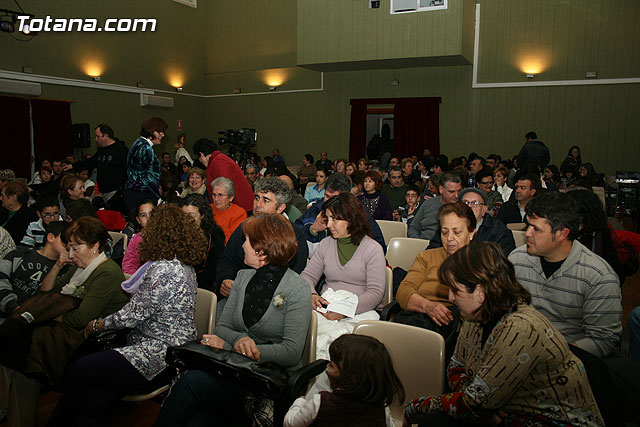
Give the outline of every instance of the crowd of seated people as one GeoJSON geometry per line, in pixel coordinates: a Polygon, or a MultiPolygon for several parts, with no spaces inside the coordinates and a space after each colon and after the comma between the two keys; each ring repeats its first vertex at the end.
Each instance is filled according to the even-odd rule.
{"type": "MultiPolygon", "coordinates": [[[[356,371],[340,346],[332,353],[332,342],[350,334],[358,320],[379,319],[385,290],[386,246],[378,221],[401,221],[408,225],[407,237],[430,240],[404,277],[394,273],[398,309],[385,319],[434,331],[445,337],[450,395],[416,396],[405,412],[406,421],[425,425],[444,421],[458,425],[504,422],[510,425],[616,425],[619,417],[634,418],[634,405],[629,403],[621,413],[610,415],[611,398],[632,403],[639,393],[629,382],[640,370],[616,351],[622,332],[621,284],[629,273],[629,257],[621,258],[623,243],[607,224],[604,208],[590,188],[604,184],[591,163],[582,163],[579,147],[572,147],[559,168],[552,164],[546,145],[530,132],[518,155],[510,160],[494,154],[452,158],[424,151],[420,156],[363,158],[355,162],[305,154],[301,168],[291,173],[278,149],[263,159],[253,154],[243,169],[208,139],[198,140],[190,154],[184,144],[176,144],[175,164],[169,152],[158,157],[152,147],[162,142],[167,125],[160,117],[145,118],[138,137],[128,150],[105,124],[95,127],[98,152],[80,162],[44,160],[27,186],[6,170],[0,170],[0,339],[3,343],[0,379],[0,418],[6,410],[9,425],[35,425],[37,398],[44,386],[63,391],[49,425],[88,425],[104,423],[114,402],[125,394],[146,392],[171,382],[178,372],[163,360],[168,347],[197,339],[205,346],[235,351],[257,361],[276,361],[290,371],[302,365],[302,347],[311,315],[318,318],[317,357],[334,361],[327,373],[330,390],[297,402],[288,425],[306,425],[344,408],[361,408],[335,390],[340,375],[356,371]],[[219,298],[215,333],[196,338],[193,320],[196,288],[214,291],[219,298]],[[95,330],[132,328],[126,346],[87,355],[75,353],[95,330]],[[129,235],[129,245],[118,256],[107,230],[129,235]],[[508,225],[516,222],[526,231],[527,244],[517,248],[508,225]],[[356,309],[351,313],[331,310],[333,302],[348,301],[356,309]],[[540,385],[549,375],[568,379],[540,385]],[[499,370],[509,370],[511,378],[500,378],[499,370]],[[539,393],[546,393],[547,403],[539,404],[539,393]],[[536,331],[525,339],[521,331],[536,331]]],[[[190,371],[173,384],[156,425],[209,425],[212,419],[254,421],[255,415],[241,409],[251,395],[241,386],[202,371],[190,371]]],[[[387,405],[403,390],[401,383],[377,397],[376,405],[387,405]]],[[[640,338],[634,328],[631,343],[637,361],[640,338]]],[[[630,326],[638,328],[637,316],[630,319],[630,326]]]]}

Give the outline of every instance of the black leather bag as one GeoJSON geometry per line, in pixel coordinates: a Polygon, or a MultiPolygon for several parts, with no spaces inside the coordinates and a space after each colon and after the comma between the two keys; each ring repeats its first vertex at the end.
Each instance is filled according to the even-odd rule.
{"type": "Polygon", "coordinates": [[[271,399],[278,398],[285,387],[289,376],[285,368],[274,362],[258,362],[232,351],[217,349],[203,345],[198,341],[193,341],[179,346],[167,348],[166,360],[168,364],[182,370],[201,370],[230,382],[241,386],[248,391],[271,399]]]}
{"type": "Polygon", "coordinates": [[[74,352],[70,358],[69,365],[81,358],[90,354],[122,347],[127,346],[127,335],[133,329],[129,328],[124,328],[122,329],[110,329],[97,332],[92,332],[87,338],[74,352]]]}

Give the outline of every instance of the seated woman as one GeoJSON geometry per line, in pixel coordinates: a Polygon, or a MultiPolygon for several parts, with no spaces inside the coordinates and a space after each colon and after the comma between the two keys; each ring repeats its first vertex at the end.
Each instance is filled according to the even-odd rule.
{"type": "Polygon", "coordinates": [[[196,194],[192,194],[179,201],[183,211],[192,217],[201,228],[208,240],[207,255],[204,262],[195,267],[197,275],[198,287],[213,291],[216,284],[216,269],[218,261],[224,250],[225,242],[224,232],[216,223],[213,218],[212,209],[204,197],[196,194]]]}
{"type": "Polygon", "coordinates": [[[603,426],[604,423],[590,387],[582,362],[570,350],[565,338],[545,317],[532,306],[530,293],[518,283],[513,266],[496,243],[475,242],[443,261],[438,278],[449,290],[449,298],[459,309],[464,320],[453,357],[448,366],[449,383],[453,393],[440,396],[425,396],[417,398],[406,407],[404,425],[420,422],[420,426],[445,425],[566,426],[603,426]]]}
{"type": "Polygon", "coordinates": [[[8,181],[3,186],[1,190],[1,196],[2,196],[0,212],[0,227],[3,227],[11,236],[14,242],[20,242],[26,231],[30,223],[37,220],[38,218],[35,210],[28,206],[29,194],[27,186],[21,182],[17,181],[8,181]]]}
{"type": "MultiPolygon", "coordinates": [[[[230,295],[212,335],[203,335],[202,344],[234,351],[254,360],[262,362],[275,362],[291,370],[300,366],[303,350],[311,313],[311,293],[307,284],[294,272],[286,267],[297,251],[297,241],[291,223],[279,214],[265,214],[248,218],[242,225],[246,238],[243,245],[245,264],[253,268],[239,271],[230,295]]],[[[155,425],[173,427],[187,424],[191,426],[227,425],[235,418],[243,419],[245,398],[248,392],[241,386],[198,370],[192,370],[185,373],[172,388],[161,409],[155,425]]]]}
{"type": "MultiPolygon", "coordinates": [[[[474,214],[470,207],[461,202],[442,205],[438,212],[438,221],[441,231],[441,237],[444,247],[422,251],[416,258],[412,266],[398,288],[396,299],[402,309],[395,318],[396,322],[420,327],[438,332],[445,338],[453,337],[458,328],[459,313],[455,306],[448,300],[448,288],[438,280],[438,270],[445,259],[470,243],[475,233],[476,219],[474,214]]],[[[452,352],[455,342],[448,340],[447,344],[448,354],[452,352]]]]}
{"type": "Polygon", "coordinates": [[[122,288],[133,294],[130,302],[118,311],[104,318],[96,318],[86,325],[85,334],[106,329],[133,328],[127,337],[127,346],[91,354],[76,361],[67,372],[62,390],[62,395],[54,412],[49,421],[49,425],[96,425],[107,419],[110,406],[124,395],[134,393],[147,393],[169,383],[176,373],[175,368],[168,367],[164,359],[168,347],[182,344],[196,338],[196,332],[194,320],[197,283],[193,266],[202,262],[206,255],[207,243],[197,224],[177,206],[161,206],[156,209],[142,232],[144,239],[140,244],[141,258],[146,261],[146,270],[132,277],[131,283],[125,282],[122,288]]]}
{"type": "Polygon", "coordinates": [[[370,171],[365,174],[363,182],[364,190],[363,194],[356,197],[361,203],[368,214],[376,220],[393,220],[393,215],[390,202],[386,195],[380,193],[382,186],[382,180],[380,175],[376,172],[370,171]]]}
{"type": "Polygon", "coordinates": [[[315,178],[316,184],[312,186],[307,186],[304,197],[310,204],[318,200],[322,200],[324,198],[325,190],[325,184],[328,176],[328,172],[324,169],[318,168],[316,172],[315,178]]]}
{"type": "Polygon", "coordinates": [[[509,172],[507,168],[503,167],[498,167],[493,171],[494,183],[493,190],[501,194],[503,202],[507,203],[510,199],[513,190],[508,184],[508,180],[509,172]]]}
{"type": "Polygon", "coordinates": [[[66,212],[69,206],[72,201],[84,199],[84,187],[82,179],[74,174],[67,174],[62,177],[60,181],[60,214],[63,219],[66,219],[66,212]]]}
{"type": "Polygon", "coordinates": [[[206,180],[206,176],[205,172],[201,169],[196,167],[192,167],[187,173],[185,183],[185,187],[180,196],[182,198],[183,198],[190,194],[198,194],[204,196],[207,201],[211,204],[211,198],[207,190],[206,180]]]}
{"type": "Polygon", "coordinates": [[[238,205],[232,203],[235,197],[235,187],[234,183],[231,179],[224,177],[218,177],[212,181],[211,185],[212,191],[211,195],[213,200],[212,208],[214,220],[222,229],[225,235],[225,245],[234,231],[247,217],[246,211],[238,205]]]}
{"type": "Polygon", "coordinates": [[[132,236],[126,249],[122,262],[122,269],[125,274],[134,274],[143,263],[142,262],[138,248],[143,239],[142,232],[146,226],[151,213],[155,206],[154,202],[150,200],[143,200],[139,202],[134,216],[137,228],[137,233],[132,236]]]}
{"type": "MultiPolygon", "coordinates": [[[[16,401],[18,407],[16,411],[9,410],[10,414],[24,413],[22,407],[35,407],[42,384],[55,387],[61,380],[69,358],[85,339],[83,331],[88,322],[95,318],[108,316],[123,307],[129,299],[119,286],[125,278],[119,266],[105,255],[108,233],[101,221],[91,217],[81,217],[68,226],[62,234],[62,239],[69,251],[62,253],[43,280],[40,289],[49,293],[35,296],[28,300],[2,325],[4,338],[5,327],[11,325],[14,332],[11,336],[13,352],[1,351],[1,364],[18,370],[34,380],[26,380],[32,385],[20,389],[13,383],[4,385],[18,395],[16,401]],[[74,265],[67,273],[57,278],[62,268],[69,263],[74,265]]],[[[30,425],[23,418],[23,425],[30,425]]]]}
{"type": "Polygon", "coordinates": [[[327,300],[321,296],[330,289],[337,292],[346,291],[357,296],[357,305],[354,317],[349,317],[333,312],[327,312],[318,317],[317,358],[328,358],[328,347],[333,340],[344,333],[351,333],[356,324],[361,320],[376,320],[380,317],[374,310],[381,304],[385,288],[385,272],[386,264],[382,247],[372,238],[372,234],[367,216],[357,199],[350,193],[341,193],[324,202],[321,213],[326,219],[332,238],[324,238],[319,244],[307,266],[301,275],[308,282],[308,286],[313,293],[312,299],[313,309],[322,309],[328,305],[327,300]],[[317,294],[315,289],[323,274],[327,280],[317,294]]]}

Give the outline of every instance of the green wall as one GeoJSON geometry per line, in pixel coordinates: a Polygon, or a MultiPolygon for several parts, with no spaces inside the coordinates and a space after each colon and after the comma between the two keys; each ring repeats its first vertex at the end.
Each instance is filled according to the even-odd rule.
{"type": "MultiPolygon", "coordinates": [[[[640,84],[503,88],[472,88],[472,65],[448,65],[447,57],[472,58],[474,10],[471,0],[449,0],[451,10],[390,16],[388,0],[382,0],[380,10],[367,10],[365,0],[230,0],[200,1],[196,10],[169,0],[83,2],[79,11],[78,2],[35,0],[28,5],[29,12],[57,17],[157,17],[159,26],[155,34],[62,34],[42,33],[26,44],[15,41],[6,34],[0,34],[0,70],[18,71],[26,64],[34,73],[88,80],[82,65],[95,57],[104,63],[103,82],[130,85],[142,80],[147,88],[169,91],[157,95],[174,96],[175,108],[167,110],[140,108],[135,94],[43,84],[42,98],[71,100],[73,122],[111,122],[121,138],[130,141],[135,137],[142,117],[157,113],[171,124],[163,150],[176,140],[175,120],[182,119],[191,145],[200,136],[216,137],[217,130],[253,126],[259,131],[258,152],[265,156],[277,145],[290,163],[299,163],[302,155],[327,150],[332,158],[347,156],[351,98],[440,96],[440,149],[451,157],[476,151],[486,155],[493,151],[510,157],[520,149],[524,133],[534,129],[551,149],[554,163],[560,163],[570,145],[577,144],[583,148],[583,158],[594,163],[597,169],[610,173],[618,169],[637,169],[640,164],[640,122],[636,117],[640,109],[640,84]],[[327,64],[348,64],[345,70],[321,72],[299,66],[323,62],[327,64]],[[171,69],[183,75],[185,92],[177,95],[169,85],[171,69]],[[412,66],[412,54],[422,59],[445,58],[445,62],[432,61],[429,66],[412,66]],[[271,79],[281,80],[276,92],[268,92],[271,79]],[[397,46],[389,41],[393,36],[405,42],[397,46]],[[397,87],[389,84],[395,78],[401,82],[397,87]],[[236,87],[242,90],[240,95],[231,94],[236,87]],[[426,43],[413,46],[417,38],[426,43]]],[[[640,77],[640,3],[635,0],[549,0],[541,3],[523,0],[479,0],[482,6],[478,76],[479,83],[525,82],[524,67],[536,63],[541,71],[532,81],[583,79],[585,71],[597,71],[599,79],[640,77]]],[[[14,9],[15,2],[0,0],[0,7],[14,9]]]]}
{"type": "MultiPolygon", "coordinates": [[[[41,32],[27,42],[20,42],[0,32],[0,70],[21,72],[23,66],[30,67],[35,74],[91,81],[87,73],[96,70],[102,77],[101,82],[135,87],[137,82],[143,82],[145,88],[168,91],[155,94],[174,97],[175,106],[171,109],[139,107],[139,94],[87,88],[42,84],[42,98],[72,100],[71,110],[73,123],[89,122],[92,127],[102,122],[112,124],[118,137],[130,143],[138,134],[141,122],[147,115],[159,115],[170,124],[163,144],[157,150],[169,149],[176,141],[176,120],[183,120],[183,126],[191,142],[205,133],[205,99],[176,93],[170,84],[173,79],[181,81],[187,94],[204,92],[206,65],[206,1],[201,1],[198,10],[168,0],[148,1],[134,1],[116,0],[81,2],[70,0],[34,0],[21,3],[25,10],[41,18],[48,15],[54,18],[97,18],[101,23],[108,18],[156,18],[156,32],[119,33],[115,32],[64,32],[41,32]]],[[[14,1],[0,0],[0,8],[17,10],[14,1]]]]}

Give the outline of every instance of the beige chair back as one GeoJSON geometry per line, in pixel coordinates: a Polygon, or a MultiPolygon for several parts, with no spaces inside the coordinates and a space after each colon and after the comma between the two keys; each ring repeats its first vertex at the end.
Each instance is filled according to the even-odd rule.
{"type": "Polygon", "coordinates": [[[123,240],[123,254],[125,253],[128,245],[128,237],[126,234],[119,232],[108,231],[109,234],[112,240],[112,246],[114,246],[121,240],[123,240]]]}
{"type": "Polygon", "coordinates": [[[527,240],[526,236],[526,232],[524,231],[511,230],[512,232],[516,247],[522,246],[522,245],[526,244],[527,240]]]}
{"type": "Polygon", "coordinates": [[[394,221],[380,220],[376,220],[382,232],[384,239],[386,245],[389,245],[390,240],[395,237],[407,237],[407,224],[402,222],[394,221]]]}
{"type": "Polygon", "coordinates": [[[391,239],[388,244],[386,257],[389,264],[392,268],[400,267],[406,271],[409,271],[418,254],[423,251],[428,247],[430,240],[402,237],[396,237],[391,239]]]}
{"type": "Polygon", "coordinates": [[[304,365],[314,362],[316,359],[316,349],[317,335],[318,321],[317,317],[315,317],[319,315],[313,309],[308,330],[304,348],[302,360],[304,365]]]}
{"type": "Polygon", "coordinates": [[[215,327],[215,323],[217,304],[217,297],[215,293],[205,289],[198,288],[196,296],[195,313],[196,328],[198,339],[204,334],[212,334],[215,327]]]}
{"type": "Polygon", "coordinates": [[[385,292],[382,301],[382,305],[383,307],[389,304],[393,301],[393,274],[391,268],[385,268],[385,292]]]}
{"type": "Polygon", "coordinates": [[[397,425],[402,425],[404,407],[415,398],[427,395],[439,395],[443,393],[444,387],[444,371],[445,345],[443,337],[435,332],[412,326],[390,322],[366,320],[358,323],[352,333],[374,337],[381,341],[386,347],[389,352],[396,372],[404,387],[405,393],[405,401],[400,404],[396,401],[391,407],[391,413],[397,425]]]}
{"type": "Polygon", "coordinates": [[[526,229],[526,224],[524,223],[509,223],[505,225],[508,227],[507,228],[511,230],[522,231],[526,229]]]}

